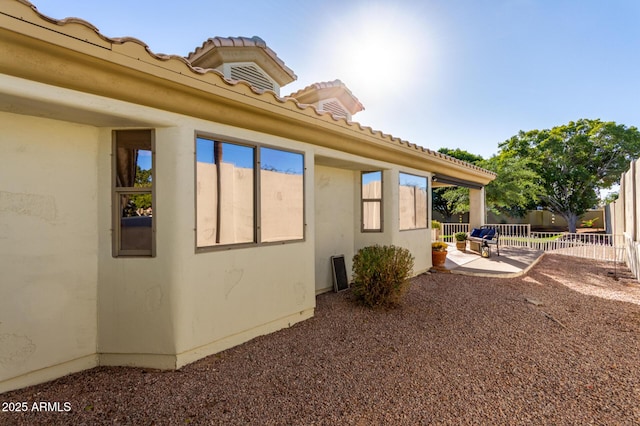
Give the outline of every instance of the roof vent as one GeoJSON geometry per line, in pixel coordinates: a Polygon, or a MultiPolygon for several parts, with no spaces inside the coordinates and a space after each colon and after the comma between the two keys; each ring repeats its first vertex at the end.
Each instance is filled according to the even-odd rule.
{"type": "Polygon", "coordinates": [[[268,90],[275,91],[274,83],[257,67],[253,65],[232,65],[230,68],[230,77],[235,80],[241,80],[249,82],[253,86],[263,90],[268,90]]]}
{"type": "Polygon", "coordinates": [[[246,81],[254,87],[261,90],[270,90],[279,95],[280,87],[294,81],[297,77],[284,63],[266,44],[261,38],[255,36],[250,38],[244,37],[218,37],[210,38],[188,55],[187,60],[195,67],[218,70],[227,78],[240,81],[246,81]]]}
{"type": "Polygon", "coordinates": [[[360,111],[365,110],[363,106],[347,87],[339,80],[335,80],[330,82],[315,83],[290,95],[290,97],[295,98],[299,103],[303,104],[314,105],[320,111],[324,111],[329,112],[337,117],[343,117],[350,121],[352,115],[360,111]]]}
{"type": "Polygon", "coordinates": [[[326,111],[332,113],[334,116],[343,117],[350,119],[350,115],[339,101],[335,99],[331,99],[329,100],[321,101],[318,106],[320,111],[326,111]]]}

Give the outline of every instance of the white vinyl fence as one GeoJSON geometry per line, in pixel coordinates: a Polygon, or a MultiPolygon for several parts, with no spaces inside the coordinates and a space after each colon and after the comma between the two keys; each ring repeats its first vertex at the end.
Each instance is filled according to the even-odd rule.
{"type": "MultiPolygon", "coordinates": [[[[521,247],[530,249],[541,250],[546,252],[604,261],[610,261],[625,262],[625,239],[623,235],[587,233],[547,232],[532,232],[529,224],[487,224],[498,229],[499,235],[499,245],[504,246],[521,247]]],[[[454,232],[470,232],[469,224],[461,223],[442,223],[442,229],[443,241],[452,242],[454,232]]]]}
{"type": "Polygon", "coordinates": [[[468,232],[470,231],[468,223],[441,223],[441,237],[444,242],[454,242],[454,234],[458,232],[468,232]]]}

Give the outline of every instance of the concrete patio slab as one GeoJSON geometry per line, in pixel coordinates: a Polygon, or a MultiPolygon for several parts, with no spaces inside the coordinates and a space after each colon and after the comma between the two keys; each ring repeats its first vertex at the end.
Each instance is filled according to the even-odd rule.
{"type": "Polygon", "coordinates": [[[495,247],[491,247],[491,257],[487,258],[483,258],[476,252],[471,251],[467,249],[465,252],[460,251],[455,248],[455,244],[450,244],[446,261],[445,268],[452,273],[468,275],[493,277],[497,276],[504,277],[512,277],[522,275],[538,261],[544,252],[539,250],[534,250],[522,247],[500,247],[500,256],[498,256],[495,247]]]}

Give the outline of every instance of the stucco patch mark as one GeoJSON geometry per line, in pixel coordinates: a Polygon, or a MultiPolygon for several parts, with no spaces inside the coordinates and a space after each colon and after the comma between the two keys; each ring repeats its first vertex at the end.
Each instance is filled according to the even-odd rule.
{"type": "Polygon", "coordinates": [[[302,305],[304,302],[306,298],[306,294],[307,292],[304,283],[300,282],[296,282],[294,285],[293,293],[295,296],[295,300],[298,305],[302,305]]]}
{"type": "Polygon", "coordinates": [[[162,301],[163,297],[163,293],[161,287],[157,286],[148,289],[145,293],[145,300],[146,306],[149,311],[153,311],[158,310],[161,306],[162,301]]]}
{"type": "Polygon", "coordinates": [[[331,183],[331,178],[328,176],[322,175],[324,176],[321,176],[318,182],[318,186],[321,188],[325,188],[329,186],[331,183]]]}
{"type": "Polygon", "coordinates": [[[36,349],[36,345],[27,336],[12,334],[0,334],[0,365],[24,361],[32,355],[36,349]]]}
{"type": "Polygon", "coordinates": [[[227,298],[231,292],[240,282],[244,273],[243,269],[234,269],[230,270],[226,270],[224,279],[225,293],[225,298],[227,298]]]}
{"type": "Polygon", "coordinates": [[[22,193],[16,193],[0,191],[0,213],[9,212],[24,216],[36,217],[50,222],[55,220],[57,215],[57,210],[55,200],[53,196],[36,194],[22,193]]]}

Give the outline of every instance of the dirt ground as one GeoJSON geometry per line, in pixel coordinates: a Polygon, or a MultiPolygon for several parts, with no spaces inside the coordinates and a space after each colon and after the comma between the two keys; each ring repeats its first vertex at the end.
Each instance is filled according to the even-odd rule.
{"type": "Polygon", "coordinates": [[[516,278],[477,278],[452,274],[426,274],[415,278],[402,306],[392,310],[369,310],[354,303],[348,291],[318,296],[315,318],[201,360],[176,371],[165,372],[135,368],[97,368],[50,382],[0,395],[3,408],[26,402],[27,412],[0,411],[1,425],[76,424],[352,425],[481,424],[502,425],[549,424],[640,425],[640,288],[627,269],[608,264],[557,255],[547,255],[524,276],[516,278]],[[45,412],[32,409],[42,403],[58,403],[61,410],[45,412]]]}

